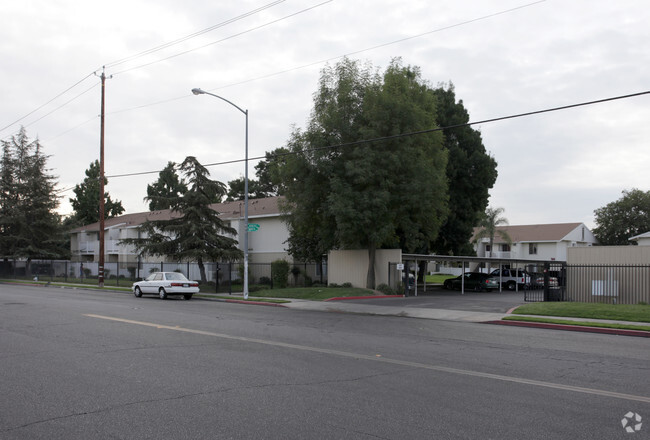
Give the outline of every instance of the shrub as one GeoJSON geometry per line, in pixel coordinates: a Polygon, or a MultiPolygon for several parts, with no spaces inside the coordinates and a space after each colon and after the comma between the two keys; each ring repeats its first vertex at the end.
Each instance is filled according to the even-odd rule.
{"type": "Polygon", "coordinates": [[[327,286],[332,288],[336,288],[341,287],[338,284],[334,283],[331,283],[327,286]]]}
{"type": "Polygon", "coordinates": [[[272,285],[272,283],[271,278],[264,276],[263,276],[259,278],[259,284],[266,285],[272,285]]]}
{"type": "Polygon", "coordinates": [[[394,289],[393,289],[388,285],[384,283],[383,283],[379,285],[378,285],[376,290],[377,290],[385,295],[394,295],[395,293],[394,289]]]}
{"type": "Polygon", "coordinates": [[[345,288],[351,288],[353,287],[352,283],[348,282],[346,282],[342,284],[342,287],[345,288]]]}
{"type": "Polygon", "coordinates": [[[289,264],[286,260],[277,260],[271,263],[271,267],[273,284],[274,288],[286,288],[288,284],[289,264]]]}

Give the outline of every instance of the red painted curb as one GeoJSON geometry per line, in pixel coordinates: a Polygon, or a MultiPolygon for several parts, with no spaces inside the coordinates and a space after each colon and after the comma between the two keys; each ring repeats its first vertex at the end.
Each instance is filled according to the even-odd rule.
{"type": "Polygon", "coordinates": [[[342,297],[336,297],[323,300],[325,302],[330,301],[351,300],[367,299],[388,298],[401,298],[404,296],[402,295],[374,295],[372,296],[364,296],[342,297]]]}
{"type": "Polygon", "coordinates": [[[249,304],[266,306],[279,307],[287,307],[283,304],[273,303],[257,301],[235,300],[233,299],[227,299],[222,301],[229,303],[249,304]]]}
{"type": "Polygon", "coordinates": [[[503,320],[499,321],[487,321],[486,324],[492,324],[512,326],[528,327],[572,331],[598,333],[642,337],[650,338],[650,332],[638,330],[617,329],[585,326],[578,326],[563,324],[542,323],[534,322],[517,321],[507,320],[503,320]]]}

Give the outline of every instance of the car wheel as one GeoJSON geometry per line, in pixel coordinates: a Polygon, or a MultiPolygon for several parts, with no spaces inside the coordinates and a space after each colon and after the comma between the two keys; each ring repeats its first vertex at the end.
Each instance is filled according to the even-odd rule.
{"type": "Polygon", "coordinates": [[[443,287],[448,290],[452,290],[452,285],[450,281],[446,281],[443,283],[443,287]]]}
{"type": "Polygon", "coordinates": [[[480,292],[482,291],[482,287],[478,284],[476,286],[475,284],[474,291],[476,292],[480,292]]]}
{"type": "Polygon", "coordinates": [[[138,298],[142,297],[142,292],[139,286],[136,286],[134,289],[134,293],[135,297],[139,297],[138,298]]]}
{"type": "Polygon", "coordinates": [[[164,300],[167,299],[167,293],[164,288],[161,287],[159,290],[159,295],[160,299],[164,300]]]}
{"type": "Polygon", "coordinates": [[[508,290],[514,291],[515,289],[516,291],[516,283],[513,281],[509,281],[506,286],[508,290]]]}
{"type": "Polygon", "coordinates": [[[192,296],[192,294],[184,294],[184,299],[187,300],[191,300],[192,296]]]}

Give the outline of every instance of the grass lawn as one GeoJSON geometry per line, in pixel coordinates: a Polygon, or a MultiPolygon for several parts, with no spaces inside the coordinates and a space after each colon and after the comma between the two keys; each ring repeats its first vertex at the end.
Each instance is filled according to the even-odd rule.
{"type": "Polygon", "coordinates": [[[249,293],[249,297],[262,297],[298,299],[321,300],[338,297],[365,296],[374,295],[371,290],[359,288],[347,288],[339,287],[335,288],[329,287],[311,287],[307,288],[299,288],[271,289],[263,290],[249,293]]]}
{"type": "Polygon", "coordinates": [[[446,279],[456,278],[456,276],[448,274],[434,274],[432,275],[426,275],[426,283],[429,284],[443,284],[446,279]]]}
{"type": "Polygon", "coordinates": [[[551,316],[584,318],[591,319],[602,319],[650,323],[650,305],[621,305],[590,303],[568,302],[542,302],[523,305],[514,310],[512,314],[551,316]]]}
{"type": "Polygon", "coordinates": [[[622,324],[604,323],[600,322],[578,321],[567,320],[548,318],[541,318],[525,316],[520,317],[516,316],[508,316],[510,317],[505,317],[501,320],[506,320],[544,323],[559,324],[594,327],[605,328],[621,329],[645,331],[650,332],[650,326],[642,326],[622,324]]]}
{"type": "MultiPolygon", "coordinates": [[[[1,279],[0,282],[18,284],[39,285],[46,286],[50,285],[55,286],[76,288],[93,289],[101,290],[96,279],[95,278],[94,283],[84,283],[60,282],[38,281],[18,279],[1,279]]],[[[116,290],[130,292],[132,282],[121,280],[118,287],[115,280],[110,281],[106,280],[104,289],[116,290]]]]}

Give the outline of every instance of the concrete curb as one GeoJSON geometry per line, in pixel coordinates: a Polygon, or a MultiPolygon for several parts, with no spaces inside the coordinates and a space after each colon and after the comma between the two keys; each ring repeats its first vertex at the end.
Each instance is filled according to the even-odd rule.
{"type": "MultiPolygon", "coordinates": [[[[217,301],[229,303],[245,304],[250,305],[256,305],[276,307],[281,307],[288,308],[285,304],[274,303],[259,301],[236,300],[234,299],[221,299],[215,298],[217,299],[208,299],[213,301],[217,301]]],[[[208,298],[195,298],[198,299],[206,299],[208,298]]]]}
{"type": "Polygon", "coordinates": [[[498,320],[496,321],[486,321],[485,324],[491,324],[511,326],[527,327],[548,329],[557,330],[573,331],[595,333],[642,337],[650,338],[650,332],[638,330],[619,329],[596,327],[582,326],[563,324],[544,323],[536,322],[505,320],[498,320]]]}
{"type": "Polygon", "coordinates": [[[329,298],[322,301],[324,302],[334,301],[355,300],[372,299],[395,298],[401,298],[405,296],[403,295],[375,295],[371,296],[359,296],[343,297],[339,297],[329,298]]]}

